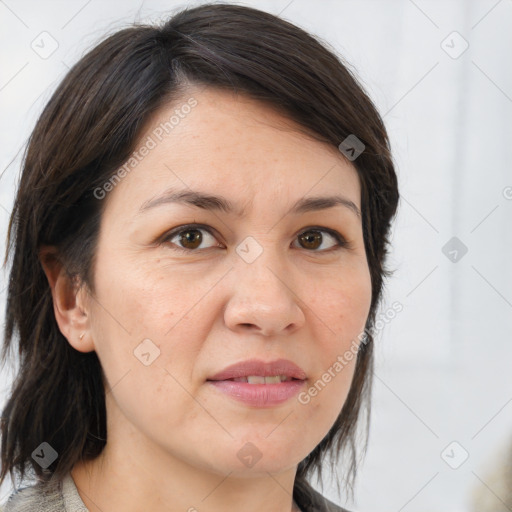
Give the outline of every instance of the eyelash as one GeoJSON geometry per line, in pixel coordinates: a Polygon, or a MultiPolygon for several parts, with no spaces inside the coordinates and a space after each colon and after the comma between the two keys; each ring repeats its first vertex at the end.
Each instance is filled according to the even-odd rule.
{"type": "MultiPolygon", "coordinates": [[[[335,239],[338,245],[326,250],[315,250],[303,249],[309,252],[322,254],[323,253],[329,253],[336,250],[344,249],[352,249],[352,244],[345,239],[341,234],[334,230],[327,228],[316,226],[312,226],[303,230],[297,234],[297,237],[310,231],[318,231],[327,233],[335,239]]],[[[215,236],[210,227],[200,224],[189,224],[177,227],[169,232],[161,239],[161,243],[171,243],[170,240],[182,232],[185,232],[189,230],[206,230],[211,236],[215,237],[215,236]]],[[[173,245],[172,249],[182,253],[190,254],[194,252],[198,252],[205,251],[209,249],[214,249],[219,247],[210,247],[206,249],[186,249],[175,244],[171,244],[173,245]]]]}

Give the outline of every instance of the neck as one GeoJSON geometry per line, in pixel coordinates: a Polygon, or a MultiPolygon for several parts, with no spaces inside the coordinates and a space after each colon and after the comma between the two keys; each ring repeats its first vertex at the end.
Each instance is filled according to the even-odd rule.
{"type": "Polygon", "coordinates": [[[130,471],[126,473],[118,466],[114,471],[111,465],[98,460],[92,461],[77,464],[72,468],[71,474],[83,502],[90,512],[104,512],[105,510],[129,512],[137,512],[141,510],[151,510],[155,512],[195,512],[207,508],[208,512],[225,512],[225,510],[243,510],[247,512],[259,512],[264,509],[279,512],[301,512],[292,498],[294,471],[276,475],[269,474],[265,477],[235,478],[231,475],[224,476],[212,473],[199,475],[195,470],[193,478],[186,478],[187,472],[173,472],[172,477],[167,477],[156,471],[146,471],[141,465],[131,466],[132,460],[123,462],[130,471]]]}
{"type": "Polygon", "coordinates": [[[279,473],[271,473],[267,471],[253,472],[249,475],[234,471],[223,473],[216,472],[214,468],[198,468],[171,454],[157,454],[153,445],[140,439],[125,439],[113,436],[116,442],[108,442],[100,456],[93,460],[74,464],[71,474],[82,500],[90,512],[118,511],[129,512],[148,510],[155,512],[195,512],[206,509],[210,512],[224,512],[228,510],[243,510],[247,512],[260,512],[265,509],[280,512],[299,511],[292,498],[294,481],[297,467],[294,466],[279,473]],[[125,450],[126,445],[134,448],[125,450]]]}

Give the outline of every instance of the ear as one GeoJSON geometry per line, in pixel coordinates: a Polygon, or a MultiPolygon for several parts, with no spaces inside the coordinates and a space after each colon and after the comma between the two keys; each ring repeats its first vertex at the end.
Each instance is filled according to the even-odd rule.
{"type": "Polygon", "coordinates": [[[55,318],[61,332],[76,350],[82,352],[89,352],[94,350],[94,345],[91,334],[90,317],[86,310],[84,297],[87,292],[77,279],[69,275],[59,258],[56,248],[52,246],[44,246],[39,252],[39,258],[44,271],[47,277],[52,294],[55,318]]]}

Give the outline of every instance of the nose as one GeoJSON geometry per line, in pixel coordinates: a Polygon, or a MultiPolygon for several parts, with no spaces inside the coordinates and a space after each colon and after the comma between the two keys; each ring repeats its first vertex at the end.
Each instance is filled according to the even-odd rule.
{"type": "Polygon", "coordinates": [[[302,301],[289,278],[290,272],[285,268],[276,264],[276,259],[265,258],[263,254],[271,252],[267,249],[257,260],[249,264],[242,261],[237,262],[234,269],[231,273],[233,292],[229,299],[224,312],[225,323],[228,328],[238,333],[249,332],[257,333],[267,336],[275,336],[292,333],[301,328],[305,322],[305,318],[302,301]]]}

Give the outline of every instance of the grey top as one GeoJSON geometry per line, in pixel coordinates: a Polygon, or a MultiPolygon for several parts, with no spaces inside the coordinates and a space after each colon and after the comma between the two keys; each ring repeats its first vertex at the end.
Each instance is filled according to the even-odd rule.
{"type": "Polygon", "coordinates": [[[62,482],[54,481],[49,481],[45,483],[41,483],[19,489],[12,493],[7,502],[0,508],[0,512],[89,512],[82,500],[79,494],[71,474],[67,473],[62,482]]]}
{"type": "MultiPolygon", "coordinates": [[[[35,484],[31,486],[21,488],[12,493],[6,503],[0,507],[0,512],[89,512],[79,494],[71,474],[67,473],[61,482],[56,480],[35,484]]],[[[348,512],[325,498],[308,484],[296,484],[292,496],[302,512],[348,512]]]]}

